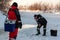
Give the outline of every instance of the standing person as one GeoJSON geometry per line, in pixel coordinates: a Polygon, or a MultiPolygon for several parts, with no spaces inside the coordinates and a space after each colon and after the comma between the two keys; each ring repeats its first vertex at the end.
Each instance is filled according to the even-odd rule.
{"type": "Polygon", "coordinates": [[[43,25],[43,36],[46,36],[46,30],[47,20],[39,14],[37,16],[35,13],[34,18],[36,21],[38,25],[37,28],[37,34],[35,35],[39,35],[40,33],[40,29],[43,25]]]}
{"type": "Polygon", "coordinates": [[[22,24],[20,15],[19,11],[17,7],[18,7],[18,4],[15,2],[14,2],[8,12],[8,19],[11,20],[16,20],[16,26],[14,31],[13,32],[9,32],[9,40],[16,40],[16,39],[18,32],[18,28],[22,29],[20,28],[22,28],[22,24]]]}

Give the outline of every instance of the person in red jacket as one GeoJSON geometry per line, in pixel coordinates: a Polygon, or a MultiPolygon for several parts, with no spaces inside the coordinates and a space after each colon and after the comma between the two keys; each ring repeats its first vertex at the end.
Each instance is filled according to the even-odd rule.
{"type": "Polygon", "coordinates": [[[8,12],[8,19],[11,20],[16,20],[16,26],[14,31],[13,32],[9,32],[9,40],[16,40],[16,39],[18,32],[18,28],[22,29],[20,28],[22,28],[22,24],[20,15],[19,11],[17,7],[18,7],[18,4],[15,2],[14,2],[8,12]]]}

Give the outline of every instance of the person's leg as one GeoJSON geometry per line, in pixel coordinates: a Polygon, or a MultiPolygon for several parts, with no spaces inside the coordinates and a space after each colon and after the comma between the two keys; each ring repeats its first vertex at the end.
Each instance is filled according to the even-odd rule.
{"type": "Polygon", "coordinates": [[[40,33],[40,29],[42,25],[41,24],[37,26],[37,34],[35,35],[39,35],[40,33]]]}
{"type": "Polygon", "coordinates": [[[46,25],[43,25],[43,36],[46,36],[46,25]]]}
{"type": "Polygon", "coordinates": [[[14,32],[10,32],[9,35],[9,40],[16,40],[16,39],[18,32],[18,28],[16,28],[14,32]]]}

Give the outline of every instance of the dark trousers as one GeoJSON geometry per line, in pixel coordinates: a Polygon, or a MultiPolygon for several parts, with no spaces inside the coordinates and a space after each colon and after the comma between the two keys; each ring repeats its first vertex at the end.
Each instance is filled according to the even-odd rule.
{"type": "Polygon", "coordinates": [[[46,26],[47,24],[42,25],[44,24],[38,24],[37,29],[37,33],[40,34],[40,29],[43,25],[43,36],[46,35],[46,26]]]}

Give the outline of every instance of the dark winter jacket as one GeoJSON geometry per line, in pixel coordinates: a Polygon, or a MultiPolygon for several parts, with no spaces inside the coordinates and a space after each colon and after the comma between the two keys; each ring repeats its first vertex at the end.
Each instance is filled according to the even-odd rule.
{"type": "Polygon", "coordinates": [[[43,25],[47,24],[47,20],[43,17],[41,15],[37,15],[38,21],[37,19],[37,24],[42,24],[43,25]]]}
{"type": "Polygon", "coordinates": [[[37,20],[37,23],[40,24],[44,25],[47,24],[47,20],[45,18],[41,18],[37,20]]]}
{"type": "Polygon", "coordinates": [[[8,19],[11,20],[16,20],[16,28],[20,27],[21,25],[22,27],[21,19],[18,8],[14,6],[11,6],[11,7],[8,12],[8,19]],[[20,21],[20,23],[17,22],[20,21]]]}

